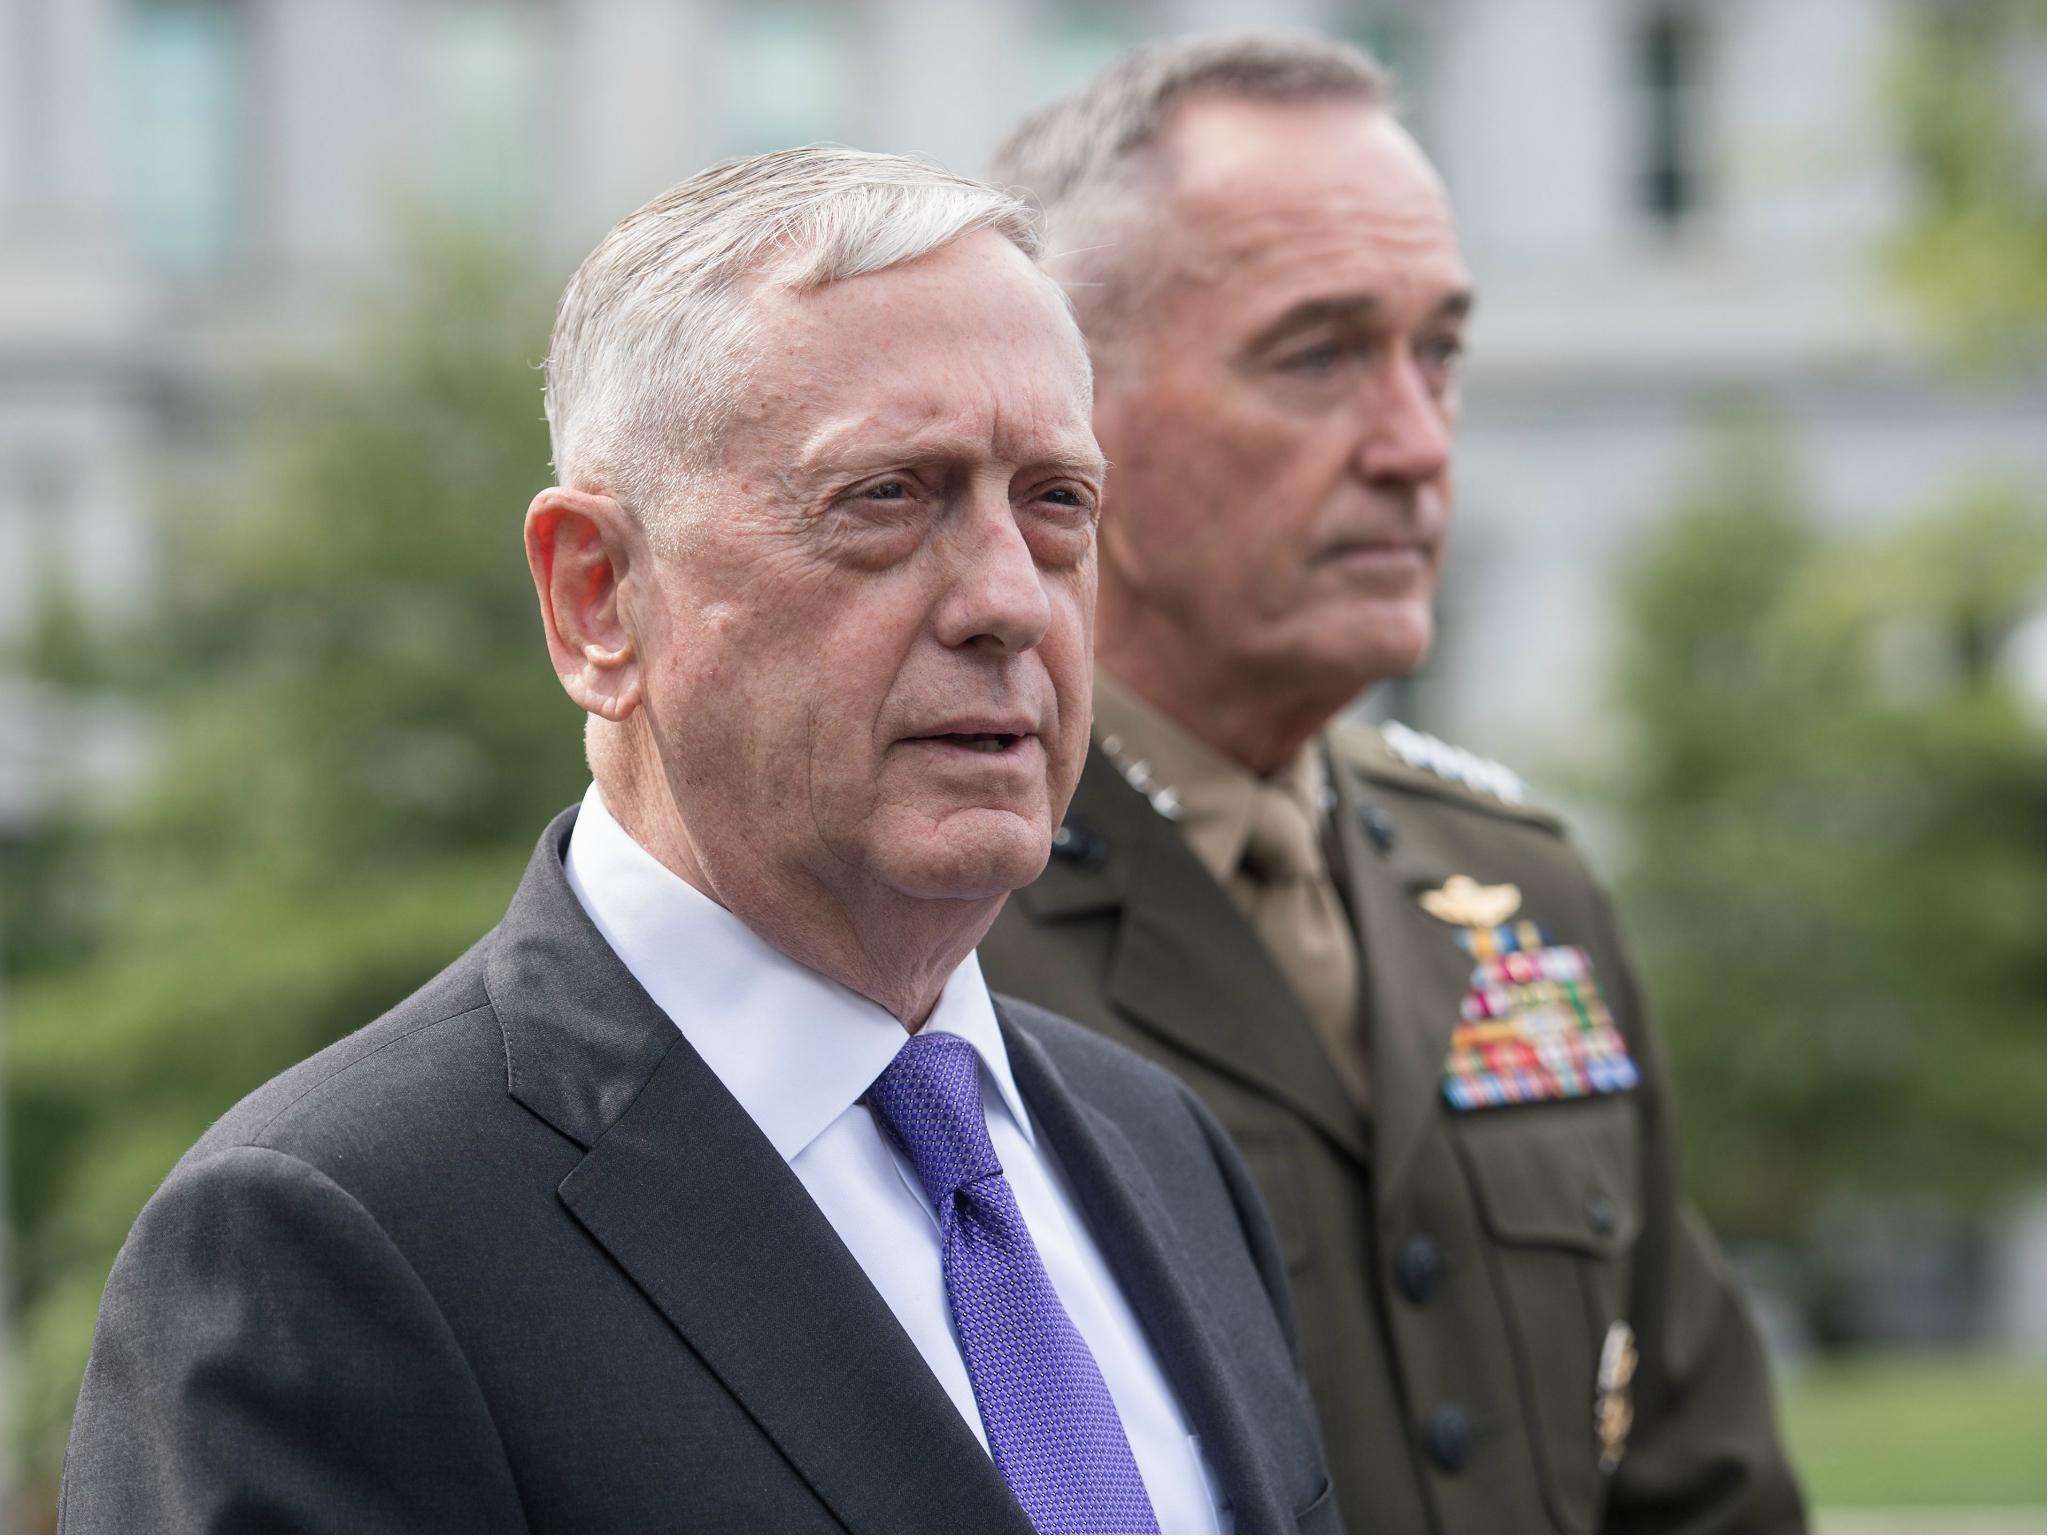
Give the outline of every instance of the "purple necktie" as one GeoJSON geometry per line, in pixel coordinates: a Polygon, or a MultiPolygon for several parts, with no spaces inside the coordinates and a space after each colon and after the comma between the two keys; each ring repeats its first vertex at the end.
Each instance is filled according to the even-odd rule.
{"type": "Polygon", "coordinates": [[[1157,1520],[1115,1406],[1095,1360],[1057,1297],[988,1138],[974,1047],[962,1037],[924,1032],[911,1038],[868,1091],[868,1102],[911,1162],[940,1222],[944,1280],[958,1340],[995,1464],[1038,1532],[1158,1532],[1157,1520]]]}

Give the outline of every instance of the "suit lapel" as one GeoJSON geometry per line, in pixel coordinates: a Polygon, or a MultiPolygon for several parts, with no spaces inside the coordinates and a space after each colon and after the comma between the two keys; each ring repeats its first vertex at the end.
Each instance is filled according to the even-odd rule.
{"type": "Polygon", "coordinates": [[[552,824],[493,943],[486,983],[506,1036],[511,1093],[589,1152],[559,1188],[563,1201],[775,1443],[818,1496],[849,1530],[1031,1530],[1022,1510],[894,1317],[783,1159],[597,934],[563,878],[559,860],[573,815],[552,824]]]}
{"type": "Polygon", "coordinates": [[[1166,1209],[1121,1129],[1075,1094],[1038,1042],[1003,1019],[1003,1034],[1021,1095],[1060,1159],[1091,1233],[1147,1335],[1231,1503],[1237,1530],[1256,1531],[1288,1529],[1295,1513],[1274,1486],[1272,1474],[1256,1450],[1265,1437],[1251,1419],[1214,1339],[1213,1321],[1204,1318],[1184,1280],[1201,1258],[1182,1249],[1166,1209]]]}
{"type": "MultiPolygon", "coordinates": [[[[1099,750],[1092,747],[1071,814],[1107,842],[1110,863],[1091,884],[1099,903],[1118,906],[1118,934],[1106,987],[1110,1001],[1142,1027],[1302,1115],[1358,1161],[1366,1159],[1365,1127],[1334,1073],[1310,1022],[1242,915],[1184,842],[1177,829],[1125,782],[1099,750]]],[[[1044,899],[1026,903],[1042,916],[1049,911],[1044,899]]]]}
{"type": "Polygon", "coordinates": [[[854,1531],[1030,1530],[1008,1488],[893,1316],[786,1164],[691,1049],[680,1039],[633,1104],[561,1187],[564,1201],[750,1412],[837,1517],[854,1531]]]}
{"type": "Polygon", "coordinates": [[[1360,827],[1370,800],[1363,780],[1337,753],[1329,757],[1332,783],[1338,794],[1337,822],[1348,890],[1361,937],[1368,998],[1378,1196],[1384,1207],[1400,1194],[1426,1135],[1444,1112],[1441,1095],[1444,1065],[1472,966],[1448,927],[1419,907],[1420,893],[1440,886],[1452,872],[1408,825],[1392,853],[1373,849],[1360,827]]]}

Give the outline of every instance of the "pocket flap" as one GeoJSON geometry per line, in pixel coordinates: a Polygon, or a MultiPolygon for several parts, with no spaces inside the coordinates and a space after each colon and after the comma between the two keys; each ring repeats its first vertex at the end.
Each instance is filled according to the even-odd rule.
{"type": "Polygon", "coordinates": [[[1514,1107],[1460,1118],[1455,1136],[1479,1197],[1487,1227],[1496,1239],[1507,1244],[1566,1248],[1599,1256],[1624,1251],[1640,1230],[1637,1130],[1629,1102],[1579,1102],[1514,1107]]]}

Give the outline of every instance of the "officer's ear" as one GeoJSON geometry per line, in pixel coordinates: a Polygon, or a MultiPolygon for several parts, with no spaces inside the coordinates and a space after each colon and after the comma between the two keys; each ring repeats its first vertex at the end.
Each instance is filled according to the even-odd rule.
{"type": "Polygon", "coordinates": [[[586,712],[617,723],[626,720],[640,704],[643,682],[637,649],[621,601],[621,588],[640,539],[630,517],[613,496],[552,486],[538,494],[527,511],[524,530],[525,546],[554,670],[570,698],[586,712]]]}

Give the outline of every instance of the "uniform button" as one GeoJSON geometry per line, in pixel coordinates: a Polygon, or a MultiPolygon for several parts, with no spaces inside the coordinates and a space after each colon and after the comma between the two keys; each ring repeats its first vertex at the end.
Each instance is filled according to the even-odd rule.
{"type": "Polygon", "coordinates": [[[1605,1238],[1613,1235],[1617,1227],[1617,1214],[1612,1202],[1605,1196],[1596,1192],[1587,1197],[1585,1208],[1589,1226],[1596,1235],[1605,1238]]]}
{"type": "Polygon", "coordinates": [[[1473,1439],[1471,1424],[1463,1410],[1455,1404],[1447,1404],[1438,1408],[1429,1419],[1426,1430],[1427,1448],[1433,1460],[1446,1472],[1455,1473],[1463,1469],[1470,1457],[1473,1439]]]}
{"type": "Polygon", "coordinates": [[[1382,856],[1391,853],[1396,843],[1395,825],[1391,816],[1377,806],[1360,806],[1356,812],[1362,827],[1372,845],[1382,856]]]}
{"type": "Polygon", "coordinates": [[[1051,855],[1088,871],[1098,870],[1107,861],[1109,850],[1107,840],[1090,826],[1077,819],[1069,819],[1055,829],[1051,842],[1051,855]]]}
{"type": "Polygon", "coordinates": [[[1398,1256],[1396,1270],[1399,1289],[1408,1300],[1419,1305],[1428,1301],[1440,1283],[1444,1267],[1442,1252],[1437,1244],[1427,1236],[1418,1235],[1410,1238],[1402,1247],[1398,1256]]]}

